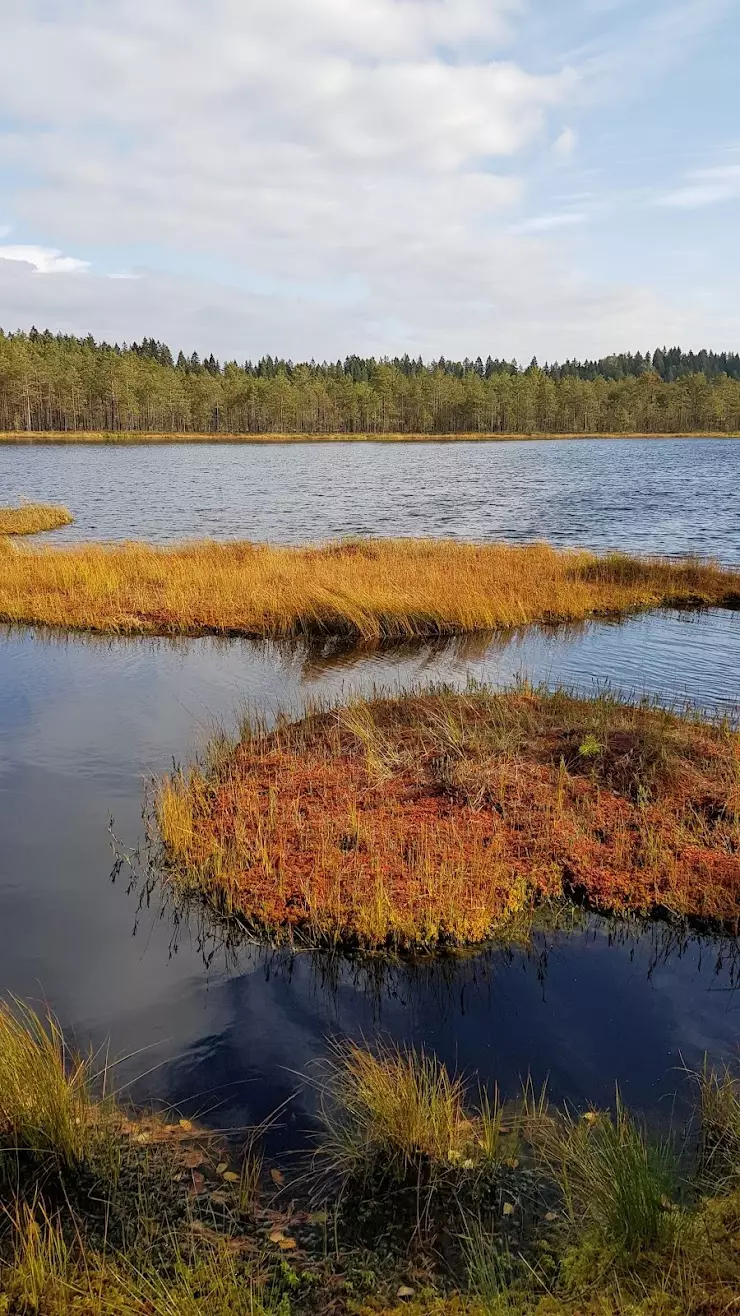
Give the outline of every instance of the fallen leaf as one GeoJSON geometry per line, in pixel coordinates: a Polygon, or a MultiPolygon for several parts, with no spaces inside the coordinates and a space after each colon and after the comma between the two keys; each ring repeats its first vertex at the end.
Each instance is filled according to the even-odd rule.
{"type": "Polygon", "coordinates": [[[228,1163],[224,1162],[220,1162],[216,1168],[216,1173],[220,1175],[224,1174],[228,1167],[228,1163]]]}
{"type": "Polygon", "coordinates": [[[179,1128],[185,1131],[189,1132],[193,1131],[193,1125],[191,1121],[182,1118],[179,1122],[179,1128]]]}
{"type": "Polygon", "coordinates": [[[278,1244],[284,1240],[285,1236],[282,1230],[273,1230],[269,1236],[269,1241],[273,1243],[278,1244]]]}
{"type": "Polygon", "coordinates": [[[413,1297],[415,1292],[414,1289],[407,1285],[403,1285],[398,1288],[397,1293],[397,1298],[409,1298],[413,1297]]]}
{"type": "Polygon", "coordinates": [[[583,1117],[584,1121],[590,1125],[592,1125],[596,1123],[598,1119],[598,1114],[594,1111],[587,1111],[583,1117]]]}
{"type": "Polygon", "coordinates": [[[193,1171],[192,1176],[192,1183],[193,1189],[196,1194],[199,1194],[205,1191],[205,1178],[203,1174],[197,1171],[193,1171]]]}
{"type": "Polygon", "coordinates": [[[513,1216],[515,1212],[515,1208],[512,1204],[508,1202],[504,1204],[502,1213],[504,1217],[509,1217],[513,1216]]]}
{"type": "Polygon", "coordinates": [[[558,1213],[554,1211],[548,1211],[545,1216],[545,1221],[552,1222],[558,1219],[558,1213]]]}
{"type": "Polygon", "coordinates": [[[312,1225],[325,1225],[328,1221],[328,1211],[318,1211],[309,1215],[308,1219],[308,1223],[312,1225]]]}
{"type": "Polygon", "coordinates": [[[297,1249],[297,1244],[295,1239],[286,1237],[279,1241],[278,1245],[281,1251],[287,1251],[297,1249]]]}
{"type": "Polygon", "coordinates": [[[278,1186],[282,1186],[285,1182],[285,1176],[280,1170],[273,1168],[270,1172],[273,1182],[278,1186]]]}
{"type": "Polygon", "coordinates": [[[186,1152],[183,1156],[182,1161],[186,1168],[192,1169],[196,1169],[203,1164],[204,1158],[203,1153],[196,1149],[193,1149],[186,1152]]]}
{"type": "Polygon", "coordinates": [[[225,1171],[223,1176],[224,1181],[230,1183],[237,1183],[239,1180],[239,1176],[235,1172],[231,1171],[225,1171]]]}

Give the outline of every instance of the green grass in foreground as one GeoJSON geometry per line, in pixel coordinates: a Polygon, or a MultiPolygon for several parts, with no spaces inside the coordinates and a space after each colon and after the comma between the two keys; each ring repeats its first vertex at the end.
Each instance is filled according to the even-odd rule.
{"type": "Polygon", "coordinates": [[[737,1311],[740,1291],[740,1085],[732,1072],[697,1074],[697,1136],[688,1142],[677,1134],[659,1141],[616,1100],[614,1112],[557,1110],[527,1082],[518,1101],[503,1102],[497,1093],[477,1093],[427,1053],[341,1043],[309,1080],[317,1090],[321,1127],[312,1164],[286,1163],[265,1173],[250,1141],[240,1167],[231,1147],[188,1122],[132,1114],[95,1092],[104,1080],[93,1058],[74,1055],[55,1021],[13,1001],[0,1007],[0,1308],[4,1316],[200,1316],[368,1316],[400,1310],[439,1316],[711,1316],[737,1311]]]}

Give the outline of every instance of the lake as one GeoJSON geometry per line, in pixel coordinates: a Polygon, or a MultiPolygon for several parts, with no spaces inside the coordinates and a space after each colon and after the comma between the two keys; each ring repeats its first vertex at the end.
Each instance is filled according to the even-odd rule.
{"type": "MultiPolygon", "coordinates": [[[[161,1100],[224,1125],[259,1121],[290,1097],[274,1138],[298,1147],[311,1130],[312,1098],[298,1077],[325,1055],[331,1036],[386,1037],[427,1045],[449,1063],[513,1092],[521,1076],[549,1079],[554,1098],[608,1103],[618,1081],[627,1102],[659,1119],[688,1096],[684,1067],[737,1058],[740,1017],[737,942],[682,935],[660,924],[626,926],[606,919],[580,919],[572,929],[538,934],[528,950],[492,947],[476,954],[391,964],[220,946],[195,928],[177,927],[156,900],[140,909],[124,868],[114,884],[110,824],[128,851],[140,840],[146,780],[202,747],[217,720],[230,726],[245,702],[270,717],[282,708],[298,712],[309,695],[332,697],[441,679],[461,687],[471,677],[504,686],[519,677],[591,691],[606,684],[618,691],[735,714],[740,703],[740,613],[711,610],[702,614],[668,611],[625,619],[365,652],[329,644],[317,648],[216,640],[103,640],[0,629],[0,985],[4,991],[48,1002],[84,1045],[90,1039],[124,1058],[118,1075],[140,1098],[161,1100]]],[[[61,498],[78,513],[79,525],[51,539],[247,535],[295,542],[348,532],[442,534],[627,547],[666,553],[709,552],[728,562],[740,561],[737,496],[740,444],[685,441],[670,443],[352,446],[0,449],[0,503],[14,496],[61,498]]]]}
{"type": "Polygon", "coordinates": [[[697,439],[689,440],[596,440],[489,443],[327,443],[153,446],[0,447],[0,504],[24,498],[66,503],[77,517],[77,524],[54,534],[54,541],[137,538],[159,542],[197,535],[295,543],[344,535],[452,536],[465,539],[548,540],[557,546],[576,545],[599,549],[623,548],[642,553],[710,555],[728,563],[740,563],[740,440],[697,439]]]}

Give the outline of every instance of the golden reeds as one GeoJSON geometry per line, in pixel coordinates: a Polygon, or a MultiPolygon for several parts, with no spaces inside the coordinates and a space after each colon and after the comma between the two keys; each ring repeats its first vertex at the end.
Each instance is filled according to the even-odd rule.
{"type": "MultiPolygon", "coordinates": [[[[572,440],[626,440],[634,439],[671,440],[707,437],[706,429],[676,433],[639,431],[598,433],[543,431],[517,432],[435,432],[413,433],[332,431],[323,433],[303,432],[242,432],[238,433],[181,431],[169,432],[130,430],[106,431],[12,431],[0,433],[0,445],[27,444],[105,444],[122,445],[145,444],[258,444],[313,443],[439,443],[471,442],[482,443],[572,440]]],[[[710,437],[714,439],[740,439],[740,432],[713,430],[710,437]]]]}
{"type": "Polygon", "coordinates": [[[74,517],[66,507],[54,505],[23,503],[17,507],[0,507],[0,536],[23,536],[53,530],[73,523],[74,517]]]}
{"type": "Polygon", "coordinates": [[[570,621],[668,604],[730,605],[740,602],[740,571],[692,560],[674,561],[556,550],[546,545],[465,544],[447,540],[344,540],[314,548],[197,541],[164,547],[135,543],[62,547],[9,546],[4,553],[0,590],[0,620],[111,633],[188,634],[207,633],[254,636],[339,635],[366,641],[438,636],[547,622],[570,621]]]}

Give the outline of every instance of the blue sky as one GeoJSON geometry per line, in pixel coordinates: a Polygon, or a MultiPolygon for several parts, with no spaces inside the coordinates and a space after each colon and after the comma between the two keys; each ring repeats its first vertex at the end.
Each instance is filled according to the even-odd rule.
{"type": "Polygon", "coordinates": [[[558,358],[678,342],[687,347],[740,348],[740,280],[735,246],[740,206],[740,4],[734,0],[248,0],[5,0],[0,58],[0,323],[5,328],[42,326],[129,341],[149,333],[185,348],[240,359],[269,352],[298,357],[365,352],[558,358]]]}

